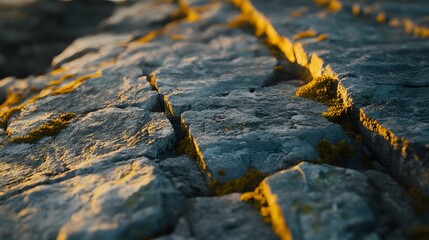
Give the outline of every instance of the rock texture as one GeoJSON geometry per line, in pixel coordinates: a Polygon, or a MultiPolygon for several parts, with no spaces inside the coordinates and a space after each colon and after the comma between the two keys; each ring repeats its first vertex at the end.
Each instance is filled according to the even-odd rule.
{"type": "MultiPolygon", "coordinates": [[[[404,3],[382,0],[376,6],[348,1],[251,1],[236,0],[229,2],[204,0],[166,1],[146,0],[116,4],[110,15],[91,32],[84,25],[81,35],[52,60],[52,69],[43,75],[17,79],[9,76],[0,82],[0,239],[322,239],[426,239],[429,213],[427,206],[428,184],[427,78],[427,43],[423,27],[407,32],[407,21],[395,29],[393,16],[412,21],[417,26],[424,26],[423,16],[428,15],[423,2],[415,0],[404,3]],[[321,84],[312,97],[320,102],[297,96],[306,82],[321,84]],[[333,85],[323,85],[327,79],[333,85]]],[[[49,1],[40,6],[58,6],[62,4],[49,1]]]]}
{"type": "Polygon", "coordinates": [[[52,184],[39,186],[4,201],[0,207],[0,218],[3,223],[1,235],[2,239],[94,239],[147,238],[152,237],[174,226],[180,215],[184,210],[183,197],[161,171],[149,160],[145,158],[140,158],[101,167],[94,167],[81,172],[78,176],[52,184]]]}
{"type": "MultiPolygon", "coordinates": [[[[337,12],[333,13],[308,1],[272,1],[269,5],[262,1],[254,1],[257,8],[272,19],[272,23],[281,34],[291,37],[303,31],[311,29],[318,34],[327,34],[328,38],[324,41],[317,41],[316,36],[304,38],[298,40],[309,53],[316,53],[339,74],[339,90],[345,102],[352,105],[355,111],[354,116],[363,135],[366,144],[386,168],[406,182],[413,185],[417,185],[429,195],[428,181],[429,171],[427,158],[429,160],[428,137],[429,130],[428,105],[424,103],[429,101],[427,93],[428,79],[427,70],[429,66],[427,59],[429,45],[427,39],[406,34],[402,29],[379,24],[375,21],[365,21],[348,12],[346,7],[337,12]],[[295,18],[292,13],[303,7],[307,10],[295,18]],[[346,58],[348,63],[343,63],[346,58]]],[[[412,1],[404,7],[408,16],[416,16],[428,15],[429,11],[421,1],[412,1]]],[[[377,1],[383,6],[402,11],[404,5],[390,1],[377,1]]]]}
{"type": "Polygon", "coordinates": [[[386,185],[393,187],[392,192],[385,193],[383,197],[380,196],[379,188],[372,181],[371,177],[357,171],[325,165],[317,165],[306,163],[302,163],[290,169],[279,172],[265,179],[262,185],[264,193],[271,211],[274,229],[287,240],[287,234],[294,239],[380,239],[382,236],[391,239],[405,239],[404,230],[395,226],[410,226],[414,220],[413,211],[409,205],[408,199],[395,195],[404,191],[385,174],[378,177],[384,180],[386,185]]]}

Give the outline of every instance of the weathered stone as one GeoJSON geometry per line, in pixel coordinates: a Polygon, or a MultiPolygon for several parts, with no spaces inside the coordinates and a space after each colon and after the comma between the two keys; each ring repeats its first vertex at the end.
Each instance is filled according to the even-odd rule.
{"type": "MultiPolygon", "coordinates": [[[[402,28],[395,28],[372,21],[364,21],[345,10],[335,13],[331,13],[309,1],[272,1],[268,4],[264,1],[254,1],[257,8],[269,17],[280,34],[291,37],[300,32],[311,28],[318,34],[327,34],[328,39],[321,41],[317,41],[316,37],[296,40],[310,53],[315,53],[324,60],[325,64],[329,64],[339,75],[339,92],[347,104],[352,104],[355,110],[353,116],[357,122],[366,144],[373,153],[387,169],[407,183],[418,186],[428,195],[429,167],[429,148],[429,118],[427,117],[429,96],[427,92],[429,63],[427,57],[429,49],[429,42],[424,38],[418,38],[405,33],[402,28]],[[299,17],[294,17],[292,13],[302,7],[306,9],[299,17]]],[[[410,17],[415,11],[428,15],[429,10],[422,1],[412,1],[414,5],[406,6],[421,6],[416,8],[405,7],[410,17]]],[[[381,1],[381,6],[385,3],[393,4],[399,9],[403,10],[403,4],[399,3],[395,4],[390,1],[381,1]]]]}
{"type": "Polygon", "coordinates": [[[113,164],[109,166],[95,167],[73,178],[47,185],[43,185],[24,192],[5,201],[0,206],[0,219],[2,223],[0,227],[0,238],[5,239],[106,239],[137,239],[153,237],[166,231],[173,227],[184,210],[184,198],[158,168],[146,158],[141,158],[113,164]]]}
{"type": "MultiPolygon", "coordinates": [[[[103,71],[103,76],[85,80],[85,82],[69,93],[48,96],[37,100],[21,109],[20,113],[17,118],[11,120],[7,130],[12,138],[21,137],[29,134],[29,131],[37,128],[42,124],[46,123],[64,113],[73,113],[79,115],[83,115],[87,113],[108,107],[119,107],[136,106],[150,111],[156,106],[158,98],[157,92],[151,90],[151,87],[145,77],[139,78],[142,74],[140,69],[133,67],[125,68],[108,68],[103,71]]],[[[70,83],[64,83],[57,87],[60,89],[70,83]]]]}
{"type": "MultiPolygon", "coordinates": [[[[255,38],[244,34],[236,29],[229,29],[219,23],[218,15],[227,16],[235,16],[235,12],[228,6],[213,10],[214,14],[195,23],[190,36],[170,47],[170,52],[162,50],[162,66],[156,69],[150,79],[164,99],[167,109],[176,117],[181,117],[183,124],[188,127],[204,166],[216,180],[224,181],[234,179],[244,175],[249,168],[255,168],[268,174],[306,160],[315,161],[319,159],[317,145],[320,140],[327,139],[335,144],[342,140],[352,144],[352,142],[338,125],[329,122],[320,115],[326,109],[323,105],[295,97],[298,82],[271,87],[263,87],[272,76],[275,60],[262,44],[255,38]]],[[[359,167],[360,150],[357,146],[355,158],[347,162],[348,166],[359,167]]],[[[161,36],[154,41],[166,48],[172,39],[168,37],[161,36]]],[[[168,32],[171,36],[179,31],[186,33],[187,25],[182,25],[168,32]]],[[[149,50],[148,56],[153,56],[149,50]]]]}
{"type": "Polygon", "coordinates": [[[345,10],[350,10],[355,16],[368,18],[381,24],[387,24],[392,27],[403,27],[405,32],[409,34],[418,35],[411,30],[407,30],[412,26],[405,27],[403,21],[412,21],[406,25],[415,25],[421,27],[429,27],[428,22],[423,20],[427,17],[429,11],[424,7],[427,2],[423,0],[412,0],[408,1],[404,4],[400,2],[392,0],[367,0],[364,2],[357,3],[352,0],[341,0],[342,3],[345,10]],[[356,9],[352,12],[354,4],[356,9]],[[359,6],[359,11],[357,11],[356,6],[359,6]]]}
{"type": "Polygon", "coordinates": [[[364,174],[354,170],[335,167],[327,165],[316,165],[308,163],[302,163],[292,168],[279,172],[265,179],[262,184],[264,194],[267,200],[273,221],[273,226],[282,239],[288,239],[288,236],[297,239],[379,239],[386,236],[390,239],[402,239],[406,237],[407,227],[414,223],[413,211],[410,207],[409,201],[405,196],[402,189],[390,178],[384,174],[374,172],[370,173],[377,178],[370,178],[364,174]],[[382,179],[387,184],[374,184],[373,179],[382,179]],[[384,185],[381,192],[377,186],[384,185]]]}
{"type": "MultiPolygon", "coordinates": [[[[275,235],[254,207],[240,200],[239,193],[220,197],[208,197],[207,180],[194,158],[174,154],[176,138],[171,122],[177,126],[180,119],[186,137],[181,142],[201,159],[200,165],[212,179],[223,182],[245,176],[247,170],[275,173],[261,184],[268,201],[274,226],[283,238],[287,235],[286,223],[296,239],[403,239],[409,230],[421,223],[410,206],[410,201],[400,186],[384,173],[363,170],[361,162],[361,147],[348,137],[342,127],[321,117],[327,106],[295,96],[296,89],[304,82],[290,79],[287,69],[272,68],[278,64],[268,48],[249,32],[230,27],[237,24],[238,11],[226,2],[190,1],[194,9],[187,9],[183,2],[171,4],[153,0],[122,3],[100,27],[100,32],[78,39],[53,61],[54,66],[61,68],[43,76],[0,82],[0,92],[23,95],[26,99],[21,110],[12,115],[0,133],[0,205],[0,239],[132,239],[136,238],[183,239],[276,239],[275,235]],[[319,145],[323,140],[354,147],[354,154],[332,153],[339,158],[331,163],[363,171],[300,162],[321,162],[323,153],[319,145]],[[9,140],[26,138],[37,130],[43,133],[53,121],[64,114],[72,116],[55,131],[27,143],[8,143],[9,140]],[[161,113],[160,99],[164,101],[166,113],[161,113]],[[187,10],[199,16],[189,17],[187,10]],[[93,74],[100,69],[104,75],[93,74]],[[294,166],[286,171],[276,172],[294,166]]],[[[425,109],[419,101],[426,100],[426,43],[405,35],[403,30],[367,23],[343,11],[334,15],[308,1],[255,1],[257,5],[270,19],[282,35],[292,36],[313,26],[318,34],[327,33],[329,37],[322,42],[313,37],[297,39],[305,48],[316,52],[340,74],[339,92],[347,103],[352,103],[356,114],[359,109],[385,127],[402,125],[394,131],[409,141],[407,156],[425,152],[425,145],[416,152],[416,142],[426,143],[425,109]],[[388,79],[378,78],[393,67],[398,69],[388,79]],[[401,96],[407,97],[401,106],[399,99],[389,100],[401,96]],[[414,125],[417,112],[423,120],[414,125]],[[403,56],[402,64],[396,64],[398,58],[403,56]],[[415,55],[412,49],[424,49],[415,55]],[[408,100],[413,95],[417,100],[408,100]]],[[[368,146],[377,156],[397,156],[402,154],[400,146],[392,155],[390,142],[386,147],[378,132],[369,134],[361,129],[368,146]]],[[[425,162],[405,165],[415,167],[419,164],[425,169],[425,162]]],[[[176,128],[177,138],[184,134],[176,128]]],[[[417,172],[411,167],[409,175],[417,172]]]]}
{"type": "Polygon", "coordinates": [[[268,225],[264,223],[258,212],[259,211],[249,204],[241,201],[239,194],[231,194],[221,197],[208,198],[204,197],[196,198],[187,200],[187,210],[184,216],[190,226],[193,236],[197,239],[276,239],[276,237],[268,225]]]}
{"type": "Polygon", "coordinates": [[[159,166],[165,173],[174,184],[178,190],[180,190],[183,195],[187,197],[192,197],[209,195],[209,190],[207,186],[207,180],[195,160],[185,156],[182,156],[174,158],[170,158],[163,160],[159,163],[159,166]]]}
{"type": "Polygon", "coordinates": [[[67,175],[79,173],[80,169],[85,169],[97,164],[106,164],[122,160],[143,156],[155,158],[173,149],[175,142],[174,131],[170,123],[162,113],[151,113],[137,107],[130,107],[125,109],[113,108],[108,108],[87,114],[86,116],[72,123],[65,129],[60,132],[57,136],[44,138],[36,144],[8,144],[1,149],[2,182],[2,191],[7,189],[15,191],[43,183],[50,180],[49,176],[56,176],[68,171],[67,175]],[[16,184],[25,179],[22,184],[16,184]]]}
{"type": "MultiPolygon", "coordinates": [[[[247,89],[230,91],[229,95],[222,97],[210,97],[206,99],[206,110],[184,112],[182,117],[184,122],[189,128],[190,133],[195,139],[208,170],[213,174],[215,178],[222,181],[237,178],[245,174],[248,168],[254,168],[266,173],[271,173],[297,164],[302,161],[314,162],[320,159],[317,144],[324,139],[334,143],[344,140],[350,144],[354,144],[338,125],[331,123],[320,115],[326,107],[320,104],[300,98],[293,97],[296,87],[290,84],[281,84],[276,86],[258,89],[251,94],[247,89]],[[211,107],[210,103],[214,104],[221,103],[219,107],[211,107]]],[[[360,148],[356,146],[354,157],[348,159],[343,163],[351,167],[359,167],[360,148]]]]}

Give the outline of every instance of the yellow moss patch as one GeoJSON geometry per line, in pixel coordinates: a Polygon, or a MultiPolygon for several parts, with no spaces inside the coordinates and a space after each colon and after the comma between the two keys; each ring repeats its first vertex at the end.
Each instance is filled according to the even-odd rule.
{"type": "Polygon", "coordinates": [[[265,177],[266,175],[259,171],[251,168],[246,173],[246,174],[239,178],[224,183],[214,180],[208,183],[208,186],[214,195],[219,196],[235,192],[239,192],[241,193],[246,192],[253,191],[265,177]]]}
{"type": "Polygon", "coordinates": [[[386,21],[386,17],[385,13],[382,12],[378,14],[375,19],[376,21],[376,22],[380,23],[384,23],[386,21]]]}
{"type": "Polygon", "coordinates": [[[268,204],[265,197],[261,186],[258,186],[254,191],[248,192],[243,193],[240,198],[243,201],[248,202],[250,203],[260,211],[260,214],[263,218],[265,222],[270,223],[271,223],[271,216],[269,211],[268,204]]]}
{"type": "Polygon", "coordinates": [[[58,85],[65,81],[66,80],[72,78],[76,76],[76,74],[63,74],[60,78],[50,81],[50,83],[48,83],[52,86],[53,85],[58,85]]]}
{"type": "Polygon", "coordinates": [[[82,76],[76,79],[70,83],[66,85],[59,88],[55,89],[52,91],[52,95],[65,94],[69,93],[73,91],[78,87],[83,84],[86,80],[94,78],[97,78],[102,76],[102,70],[100,69],[95,72],[95,73],[82,76]]]}
{"type": "Polygon", "coordinates": [[[272,225],[275,233],[279,236],[281,240],[292,240],[293,238],[292,233],[288,226],[286,222],[280,206],[278,204],[278,200],[275,194],[273,194],[269,185],[264,182],[262,182],[261,186],[263,195],[264,195],[269,207],[268,208],[269,213],[272,225]]]}
{"type": "Polygon", "coordinates": [[[395,149],[401,149],[401,153],[405,158],[407,150],[409,144],[407,140],[401,137],[396,136],[392,131],[384,127],[375,120],[367,116],[361,108],[360,111],[359,115],[360,121],[364,127],[368,129],[368,130],[376,133],[388,142],[389,142],[391,146],[395,149]]]}
{"type": "Polygon", "coordinates": [[[47,123],[40,125],[37,129],[31,130],[27,136],[17,137],[13,138],[8,142],[15,143],[34,143],[47,136],[53,136],[59,133],[62,129],[66,128],[71,121],[76,115],[73,113],[65,113],[51,120],[47,123]]]}
{"type": "Polygon", "coordinates": [[[335,105],[335,99],[337,99],[337,92],[336,92],[338,81],[335,79],[324,77],[313,79],[313,80],[307,84],[301,87],[297,90],[296,95],[320,102],[325,104],[329,106],[335,105]]]}
{"type": "Polygon", "coordinates": [[[296,34],[295,34],[293,38],[296,39],[308,38],[315,37],[317,34],[317,32],[311,29],[308,30],[304,31],[303,31],[296,34]]]}
{"type": "Polygon", "coordinates": [[[324,41],[324,40],[328,39],[328,35],[326,34],[322,34],[318,35],[317,39],[320,43],[320,41],[324,41]]]}
{"type": "Polygon", "coordinates": [[[174,41],[178,41],[187,40],[187,37],[185,35],[181,34],[174,34],[169,37],[174,41]]]}
{"type": "Polygon", "coordinates": [[[354,3],[352,7],[352,13],[354,16],[358,16],[360,13],[360,5],[356,3],[354,3]]]}
{"type": "Polygon", "coordinates": [[[7,99],[0,105],[0,109],[4,109],[10,107],[23,101],[26,98],[21,94],[13,92],[7,94],[7,99]]]}
{"type": "Polygon", "coordinates": [[[176,150],[176,154],[178,155],[182,155],[184,154],[189,156],[192,158],[197,158],[198,156],[198,155],[191,139],[186,135],[185,138],[179,140],[177,144],[176,150]]]}
{"type": "Polygon", "coordinates": [[[343,159],[351,157],[353,157],[355,153],[354,152],[354,148],[343,140],[335,144],[332,143],[327,140],[322,140],[317,144],[317,148],[319,152],[320,156],[319,164],[320,163],[325,163],[333,165],[341,165],[343,159]]]}
{"type": "Polygon", "coordinates": [[[326,8],[330,11],[335,13],[336,12],[340,11],[342,8],[342,3],[338,0],[314,0],[314,2],[318,5],[326,8]]]}
{"type": "Polygon", "coordinates": [[[198,21],[199,17],[198,13],[187,4],[185,0],[178,0],[179,8],[177,15],[181,17],[179,18],[183,18],[190,22],[198,21]]]}
{"type": "Polygon", "coordinates": [[[58,68],[50,72],[50,75],[55,76],[53,75],[57,75],[63,73],[66,69],[62,67],[58,68]]]}
{"type": "Polygon", "coordinates": [[[143,44],[148,42],[155,38],[156,36],[162,32],[162,30],[153,30],[149,32],[149,33],[142,37],[134,41],[133,43],[143,44]]]}

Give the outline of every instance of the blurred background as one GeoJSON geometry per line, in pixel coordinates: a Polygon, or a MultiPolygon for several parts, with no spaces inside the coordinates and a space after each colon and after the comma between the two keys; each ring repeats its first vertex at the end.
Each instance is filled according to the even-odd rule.
{"type": "Polygon", "coordinates": [[[12,76],[22,78],[32,75],[44,74],[50,66],[53,57],[57,55],[75,39],[85,35],[99,31],[104,20],[108,18],[112,13],[117,5],[126,4],[126,1],[84,0],[63,1],[55,0],[0,0],[0,79],[8,76],[12,76]]]}

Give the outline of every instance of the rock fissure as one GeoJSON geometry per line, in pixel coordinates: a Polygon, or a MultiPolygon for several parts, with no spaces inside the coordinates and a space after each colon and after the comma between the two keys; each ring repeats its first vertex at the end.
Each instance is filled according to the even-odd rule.
{"type": "Polygon", "coordinates": [[[414,183],[410,195],[386,172],[394,167],[416,173],[414,166],[393,160],[386,165],[385,156],[418,157],[420,162],[412,162],[425,169],[424,157],[412,137],[424,143],[424,104],[395,98],[397,90],[407,95],[411,89],[416,99],[424,99],[424,88],[410,88],[403,85],[426,86],[424,48],[417,53],[411,52],[410,43],[420,49],[422,41],[390,28],[359,20],[343,10],[348,1],[316,1],[319,7],[309,0],[235,1],[231,3],[210,0],[172,1],[147,0],[120,3],[98,32],[78,39],[53,60],[55,70],[42,76],[14,81],[10,79],[0,82],[0,92],[9,93],[3,105],[8,108],[26,106],[8,114],[5,128],[0,129],[0,239],[7,239],[208,239],[400,239],[425,236],[426,219],[423,194],[414,183]],[[407,117],[385,115],[403,108],[407,117]],[[85,78],[98,70],[103,73],[99,78],[85,78]],[[417,119],[408,113],[418,112],[423,117],[413,126],[417,119]],[[23,143],[9,143],[8,139],[22,139],[23,143]],[[67,113],[76,116],[72,119],[60,115],[67,113]],[[50,94],[58,88],[63,94],[50,94]],[[36,141],[27,143],[33,134],[36,141]],[[404,153],[404,140],[409,144],[404,153]],[[365,121],[356,119],[361,113],[365,121]],[[294,36],[293,41],[283,36],[294,36]],[[415,74],[411,80],[406,74],[415,74]]]}

